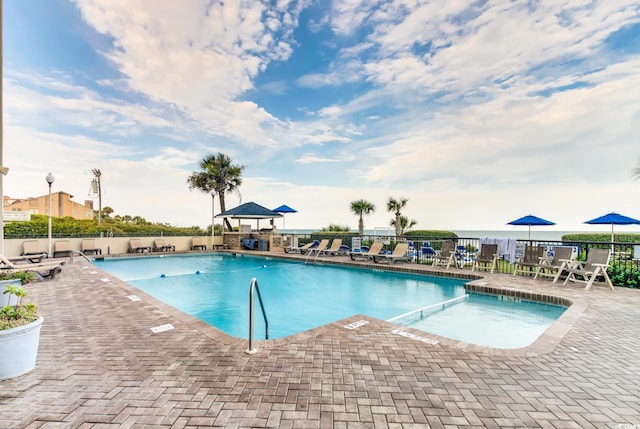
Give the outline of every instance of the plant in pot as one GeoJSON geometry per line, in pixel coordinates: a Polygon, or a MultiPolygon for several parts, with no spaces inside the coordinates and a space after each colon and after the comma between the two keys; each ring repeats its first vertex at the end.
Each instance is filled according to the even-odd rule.
{"type": "Polygon", "coordinates": [[[39,336],[43,318],[39,316],[37,306],[33,303],[23,304],[23,299],[27,294],[23,285],[34,279],[34,274],[30,272],[0,273],[0,285],[3,289],[3,304],[0,308],[0,380],[16,377],[32,370],[35,366],[39,342],[39,336]],[[11,279],[14,282],[6,282],[11,279]]]}

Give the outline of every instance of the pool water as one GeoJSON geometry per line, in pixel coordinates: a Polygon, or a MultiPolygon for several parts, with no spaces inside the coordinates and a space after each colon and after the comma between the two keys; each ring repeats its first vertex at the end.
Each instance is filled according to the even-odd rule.
{"type": "MultiPolygon", "coordinates": [[[[314,264],[243,255],[175,256],[111,259],[94,262],[97,266],[160,300],[213,326],[234,337],[248,339],[249,309],[249,287],[252,278],[256,278],[268,318],[270,339],[279,338],[301,332],[358,314],[387,320],[415,309],[465,295],[464,280],[363,269],[314,264]]],[[[468,299],[422,318],[411,316],[396,322],[417,329],[475,344],[501,348],[523,347],[531,343],[563,313],[564,307],[527,302],[506,301],[472,293],[468,299]]],[[[265,327],[256,296],[254,337],[264,339],[265,327]]]]}

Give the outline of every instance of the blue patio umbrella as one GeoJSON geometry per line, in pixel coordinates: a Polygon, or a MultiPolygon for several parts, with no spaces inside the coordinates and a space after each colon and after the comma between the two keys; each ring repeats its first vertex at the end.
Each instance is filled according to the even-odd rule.
{"type": "Polygon", "coordinates": [[[273,210],[274,212],[281,213],[283,214],[283,229],[285,229],[285,223],[284,214],[288,213],[297,213],[297,210],[294,209],[286,205],[282,205],[273,210]]]}
{"type": "Polygon", "coordinates": [[[528,226],[529,230],[528,232],[529,240],[531,239],[530,235],[531,231],[531,226],[540,226],[555,225],[555,223],[530,214],[520,218],[507,223],[510,225],[524,225],[528,226]]]}
{"type": "Polygon", "coordinates": [[[611,242],[614,243],[614,225],[623,225],[640,224],[640,220],[628,217],[617,213],[612,212],[605,215],[583,222],[586,224],[602,224],[611,225],[611,242]]]}

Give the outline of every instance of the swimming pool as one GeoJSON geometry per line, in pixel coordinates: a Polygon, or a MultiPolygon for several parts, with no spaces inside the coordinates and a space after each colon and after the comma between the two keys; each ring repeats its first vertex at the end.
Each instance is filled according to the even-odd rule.
{"type": "MultiPolygon", "coordinates": [[[[248,338],[248,295],[251,278],[257,279],[269,322],[269,338],[282,338],[358,314],[387,320],[421,307],[466,295],[464,287],[465,280],[326,265],[305,264],[301,262],[242,255],[219,254],[110,259],[94,262],[97,266],[160,300],[196,317],[234,337],[248,338]]],[[[475,344],[504,348],[522,347],[532,343],[566,308],[530,302],[507,302],[476,294],[470,294],[468,299],[423,318],[409,317],[395,323],[475,344]],[[506,327],[516,335],[507,338],[501,333],[506,327]],[[487,332],[486,325],[493,322],[493,332],[487,332]],[[514,317],[522,323],[514,324],[514,317]]],[[[256,306],[255,325],[255,339],[264,338],[264,322],[256,306]]]]}

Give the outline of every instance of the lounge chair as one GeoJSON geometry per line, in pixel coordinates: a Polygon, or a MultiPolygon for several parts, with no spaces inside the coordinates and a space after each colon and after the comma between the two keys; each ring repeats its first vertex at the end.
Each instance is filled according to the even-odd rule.
{"type": "Polygon", "coordinates": [[[206,244],[203,242],[201,237],[192,237],[192,243],[191,250],[206,250],[206,244]]]}
{"type": "Polygon", "coordinates": [[[374,242],[371,246],[368,251],[353,251],[349,253],[351,260],[355,260],[359,259],[364,260],[369,260],[375,256],[377,256],[382,251],[384,244],[381,242],[374,242]]]}
{"type": "Polygon", "coordinates": [[[557,281],[556,276],[559,276],[559,271],[563,266],[572,264],[572,247],[560,246],[555,248],[552,260],[549,262],[546,257],[541,258],[538,264],[534,278],[535,280],[540,276],[554,277],[554,282],[557,281]]]}
{"type": "Polygon", "coordinates": [[[611,253],[610,249],[590,249],[586,262],[576,262],[569,268],[565,267],[562,269],[568,273],[563,285],[566,285],[568,281],[569,281],[586,283],[585,290],[589,290],[598,276],[602,276],[605,281],[605,285],[609,286],[611,290],[615,290],[607,273],[607,269],[609,265],[610,257],[611,253]],[[581,276],[581,281],[574,276],[581,276]]]}
{"type": "Polygon", "coordinates": [[[515,276],[519,273],[527,274],[528,275],[533,274],[533,270],[537,268],[541,261],[546,259],[544,256],[544,247],[540,246],[526,246],[525,248],[524,255],[515,262],[513,275],[515,276]]]}
{"type": "Polygon", "coordinates": [[[442,245],[440,252],[432,257],[433,261],[433,266],[440,266],[438,265],[446,266],[446,270],[453,264],[457,269],[458,265],[456,255],[456,250],[455,245],[453,241],[445,241],[442,245]]]}
{"type": "Polygon", "coordinates": [[[155,239],[153,245],[153,249],[151,250],[155,251],[164,252],[175,251],[175,246],[168,243],[166,243],[164,239],[155,239]]]}
{"type": "Polygon", "coordinates": [[[421,250],[421,254],[422,258],[428,260],[432,260],[437,254],[437,253],[434,248],[433,248],[429,242],[424,242],[422,245],[421,250]]]}
{"type": "Polygon", "coordinates": [[[479,270],[489,270],[492,274],[498,267],[498,244],[482,244],[480,249],[480,253],[476,257],[473,263],[472,270],[474,272],[476,268],[479,270]]]}
{"type": "Polygon", "coordinates": [[[100,255],[103,253],[102,252],[101,248],[97,247],[95,243],[95,239],[83,239],[81,243],[81,252],[86,255],[86,254],[91,253],[96,255],[100,255]]]}
{"type": "Polygon", "coordinates": [[[332,242],[330,247],[326,249],[319,251],[319,255],[324,255],[333,256],[341,254],[343,252],[342,247],[342,239],[334,239],[332,242]]]}
{"type": "Polygon", "coordinates": [[[320,242],[318,240],[314,240],[312,241],[307,243],[302,246],[298,247],[299,246],[289,246],[284,248],[285,253],[297,253],[304,254],[310,249],[317,246],[320,242]]]}
{"type": "Polygon", "coordinates": [[[39,250],[39,240],[24,240],[23,243],[23,252],[20,254],[23,256],[32,256],[34,257],[29,259],[33,262],[39,262],[43,258],[48,258],[48,252],[39,250]]]}
{"type": "Polygon", "coordinates": [[[151,252],[151,246],[143,246],[140,240],[141,239],[130,239],[129,242],[129,247],[128,252],[131,253],[138,253],[151,252]]]}
{"type": "Polygon", "coordinates": [[[309,258],[314,255],[318,256],[323,252],[327,250],[328,250],[329,243],[329,239],[322,239],[318,245],[317,247],[313,247],[308,250],[307,258],[309,258]]]}
{"type": "Polygon", "coordinates": [[[9,272],[13,273],[18,272],[33,272],[39,280],[53,279],[57,273],[61,272],[63,266],[66,262],[52,261],[41,263],[31,263],[27,262],[28,257],[24,259],[25,263],[13,263],[17,259],[12,257],[12,260],[0,255],[0,263],[2,266],[0,272],[9,272]]]}
{"type": "Polygon", "coordinates": [[[392,264],[399,260],[406,259],[410,258],[407,255],[409,246],[407,242],[403,242],[397,244],[391,254],[381,254],[373,256],[374,263],[378,263],[383,261],[392,264]]]}
{"type": "Polygon", "coordinates": [[[54,244],[53,258],[60,257],[64,257],[71,256],[72,252],[71,245],[69,240],[57,240],[54,244]]]}

